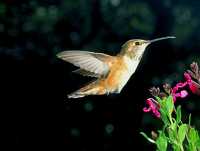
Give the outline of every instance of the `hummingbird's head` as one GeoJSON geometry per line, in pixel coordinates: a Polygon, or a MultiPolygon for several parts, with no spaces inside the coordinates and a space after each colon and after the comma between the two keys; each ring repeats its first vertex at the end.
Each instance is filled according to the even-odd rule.
{"type": "Polygon", "coordinates": [[[162,40],[172,38],[176,38],[172,36],[168,36],[166,37],[158,38],[151,40],[136,39],[132,39],[126,42],[126,43],[122,45],[122,49],[123,51],[121,53],[128,55],[132,57],[136,56],[140,57],[143,53],[144,52],[146,47],[150,44],[154,42],[162,40]]]}
{"type": "Polygon", "coordinates": [[[122,45],[122,49],[123,48],[127,49],[127,51],[135,51],[139,49],[144,49],[151,43],[147,40],[139,39],[132,39],[126,42],[126,43],[122,45]]]}

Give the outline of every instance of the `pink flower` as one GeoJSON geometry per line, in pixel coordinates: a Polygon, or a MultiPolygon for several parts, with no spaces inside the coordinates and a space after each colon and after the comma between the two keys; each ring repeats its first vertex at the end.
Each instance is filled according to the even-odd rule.
{"type": "Polygon", "coordinates": [[[188,94],[189,93],[185,90],[183,90],[179,91],[179,89],[186,87],[190,81],[189,80],[188,75],[185,75],[184,73],[185,79],[186,77],[186,82],[182,83],[182,82],[177,83],[176,86],[174,86],[171,90],[171,95],[172,93],[174,104],[176,102],[177,98],[185,98],[188,94]]]}
{"type": "Polygon", "coordinates": [[[188,93],[186,90],[183,90],[179,91],[179,89],[184,88],[187,86],[188,86],[192,93],[195,94],[200,95],[200,85],[192,80],[192,79],[189,73],[185,72],[184,75],[184,77],[186,81],[182,83],[183,82],[178,82],[180,83],[176,84],[176,86],[172,88],[171,92],[173,97],[173,101],[176,102],[176,99],[179,98],[183,98],[187,97],[188,93]]]}
{"type": "MultiPolygon", "coordinates": [[[[170,89],[171,88],[167,85],[164,86],[164,90],[165,88],[168,94],[169,93],[172,95],[174,103],[176,102],[177,98],[184,98],[188,96],[188,92],[184,89],[187,87],[191,90],[191,92],[195,94],[200,95],[200,84],[197,83],[193,81],[190,74],[186,72],[184,74],[185,82],[181,82],[177,83],[174,87],[170,89]]],[[[158,118],[160,118],[160,111],[159,113],[160,106],[158,102],[154,99],[152,98],[148,98],[146,101],[148,107],[149,108],[145,107],[143,109],[144,112],[148,112],[152,111],[154,115],[158,118]]],[[[151,93],[156,96],[161,94],[159,89],[157,88],[153,88],[152,90],[151,88],[151,93]],[[155,92],[157,93],[154,93],[155,92]]]]}
{"type": "Polygon", "coordinates": [[[192,80],[190,85],[189,86],[189,87],[193,94],[200,95],[200,85],[194,81],[192,80]]]}
{"type": "Polygon", "coordinates": [[[178,82],[180,83],[176,84],[176,86],[172,88],[171,92],[173,97],[173,101],[176,102],[176,99],[179,98],[183,98],[187,97],[188,93],[186,90],[183,90],[179,91],[179,89],[184,88],[187,86],[189,86],[190,90],[194,93],[196,89],[196,86],[194,86],[193,82],[190,75],[189,74],[185,72],[184,75],[184,77],[186,81],[182,83],[183,82],[178,82]]]}
{"type": "Polygon", "coordinates": [[[148,98],[146,101],[147,105],[148,103],[148,107],[149,108],[145,107],[143,109],[144,112],[148,112],[152,111],[154,115],[158,118],[160,118],[160,114],[158,110],[159,110],[160,107],[157,101],[152,98],[148,98]]]}
{"type": "Polygon", "coordinates": [[[187,97],[188,93],[186,90],[183,90],[177,93],[172,94],[174,103],[175,103],[177,98],[183,98],[187,97]]]}
{"type": "Polygon", "coordinates": [[[190,75],[191,74],[185,73],[184,72],[184,76],[192,93],[195,94],[200,95],[200,85],[194,81],[192,79],[190,75]]]}

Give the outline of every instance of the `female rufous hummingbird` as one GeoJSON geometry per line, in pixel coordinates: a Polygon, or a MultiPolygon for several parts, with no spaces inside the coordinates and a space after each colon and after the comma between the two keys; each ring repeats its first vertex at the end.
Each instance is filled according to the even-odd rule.
{"type": "Polygon", "coordinates": [[[84,51],[64,51],[57,54],[57,57],[62,59],[80,68],[72,72],[80,74],[84,76],[88,76],[97,78],[95,81],[91,82],[87,85],[76,91],[68,95],[68,98],[78,98],[90,95],[102,95],[112,93],[120,93],[122,89],[136,70],[139,63],[142,57],[146,47],[150,44],[157,41],[172,38],[176,38],[172,36],[169,36],[150,40],[134,39],[130,40],[123,44],[120,53],[115,56],[111,56],[103,53],[99,53],[84,51]]]}

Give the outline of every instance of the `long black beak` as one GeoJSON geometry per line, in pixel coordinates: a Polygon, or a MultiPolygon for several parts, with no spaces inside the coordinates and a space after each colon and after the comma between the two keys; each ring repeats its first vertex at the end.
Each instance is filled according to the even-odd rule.
{"type": "Polygon", "coordinates": [[[162,40],[174,38],[177,38],[173,36],[167,36],[165,37],[158,38],[151,40],[147,41],[150,43],[156,42],[162,40]]]}

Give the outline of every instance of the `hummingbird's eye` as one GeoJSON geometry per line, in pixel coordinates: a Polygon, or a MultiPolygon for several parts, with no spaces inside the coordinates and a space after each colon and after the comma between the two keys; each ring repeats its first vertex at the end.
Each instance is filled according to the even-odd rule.
{"type": "Polygon", "coordinates": [[[136,40],[135,45],[140,45],[140,43],[141,42],[137,41],[136,40]]]}

